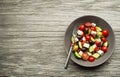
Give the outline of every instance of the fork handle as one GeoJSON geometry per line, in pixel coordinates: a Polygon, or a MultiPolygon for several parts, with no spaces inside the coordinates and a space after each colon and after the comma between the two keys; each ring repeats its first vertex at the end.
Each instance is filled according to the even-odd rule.
{"type": "Polygon", "coordinates": [[[72,46],[73,48],[72,44],[69,50],[67,58],[65,63],[65,67],[63,68],[67,69],[69,62],[72,50],[72,46]]]}

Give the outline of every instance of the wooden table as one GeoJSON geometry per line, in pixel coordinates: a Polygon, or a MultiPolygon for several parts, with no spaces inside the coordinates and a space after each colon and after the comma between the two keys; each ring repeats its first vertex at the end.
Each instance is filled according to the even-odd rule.
{"type": "Polygon", "coordinates": [[[120,46],[120,40],[119,42],[120,36],[120,1],[118,0],[0,0],[0,76],[21,77],[40,77],[53,76],[70,77],[74,76],[79,77],[99,77],[103,76],[112,77],[119,77],[120,75],[120,50],[119,52],[120,46]],[[116,39],[116,43],[115,50],[113,54],[110,59],[101,66],[94,68],[84,68],[77,65],[74,62],[70,61],[69,67],[66,71],[64,68],[64,64],[67,56],[65,53],[64,44],[64,35],[67,28],[70,23],[77,18],[84,15],[95,15],[100,17],[106,20],[112,27],[115,33],[116,39]]]}

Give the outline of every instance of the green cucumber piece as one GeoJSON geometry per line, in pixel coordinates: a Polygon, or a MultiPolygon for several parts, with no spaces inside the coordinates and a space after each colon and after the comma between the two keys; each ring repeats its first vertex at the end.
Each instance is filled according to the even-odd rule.
{"type": "Polygon", "coordinates": [[[81,58],[80,54],[76,51],[75,50],[74,56],[77,58],[81,58]]]}
{"type": "Polygon", "coordinates": [[[71,41],[73,44],[74,42],[75,37],[73,35],[72,34],[71,41]]]}
{"type": "Polygon", "coordinates": [[[93,53],[87,52],[90,57],[92,54],[93,53]]]}
{"type": "Polygon", "coordinates": [[[89,52],[93,52],[94,50],[93,46],[90,46],[89,48],[89,52]]]}
{"type": "Polygon", "coordinates": [[[94,52],[93,57],[97,59],[100,57],[100,54],[96,53],[95,54],[94,52]]]}
{"type": "Polygon", "coordinates": [[[80,48],[82,48],[82,44],[79,40],[78,44],[80,48]]]}
{"type": "Polygon", "coordinates": [[[108,47],[108,42],[107,41],[102,45],[108,47]]]}
{"type": "Polygon", "coordinates": [[[91,39],[91,41],[95,42],[95,40],[92,36],[91,39]]]}
{"type": "Polygon", "coordinates": [[[99,38],[103,36],[102,33],[103,32],[97,32],[97,35],[99,38]]]}
{"type": "Polygon", "coordinates": [[[97,41],[101,42],[101,39],[100,38],[96,38],[95,41],[97,41]]]}
{"type": "Polygon", "coordinates": [[[91,33],[91,29],[88,29],[88,35],[92,34],[91,33]]]}
{"type": "Polygon", "coordinates": [[[99,31],[103,31],[102,30],[101,28],[97,26],[96,28],[97,32],[99,31]]]}

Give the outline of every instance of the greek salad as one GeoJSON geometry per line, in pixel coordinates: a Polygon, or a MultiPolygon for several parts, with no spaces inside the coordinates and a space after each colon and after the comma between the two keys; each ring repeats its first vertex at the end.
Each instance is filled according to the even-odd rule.
{"type": "Polygon", "coordinates": [[[81,23],[77,31],[77,35],[75,35],[73,34],[71,38],[71,41],[73,45],[73,47],[72,51],[74,55],[77,59],[81,59],[85,61],[94,62],[96,58],[97,59],[100,58],[102,55],[106,53],[108,49],[109,43],[107,39],[107,38],[109,34],[108,30],[107,29],[103,29],[95,23],[91,22],[86,22],[82,24],[81,23]]]}

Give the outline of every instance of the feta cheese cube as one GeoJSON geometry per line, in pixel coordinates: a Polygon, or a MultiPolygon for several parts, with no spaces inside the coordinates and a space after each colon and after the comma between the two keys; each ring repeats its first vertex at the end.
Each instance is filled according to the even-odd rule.
{"type": "Polygon", "coordinates": [[[78,42],[79,40],[76,36],[74,40],[76,42],[78,42]]]}
{"type": "Polygon", "coordinates": [[[86,38],[84,37],[81,39],[84,41],[86,41],[86,38]]]}
{"type": "Polygon", "coordinates": [[[93,35],[96,35],[98,33],[95,31],[91,31],[92,36],[93,35]]]}
{"type": "Polygon", "coordinates": [[[93,50],[94,49],[97,47],[95,43],[93,46],[93,50]]]}
{"type": "Polygon", "coordinates": [[[104,51],[100,50],[99,50],[96,52],[102,56],[104,53],[104,51]]]}
{"type": "Polygon", "coordinates": [[[88,43],[84,43],[83,45],[84,47],[89,48],[90,45],[88,43]]]}
{"type": "Polygon", "coordinates": [[[79,54],[81,57],[83,53],[83,51],[80,51],[79,54]]]}
{"type": "Polygon", "coordinates": [[[91,26],[96,26],[96,24],[94,23],[90,23],[93,25],[91,26]]]}
{"type": "Polygon", "coordinates": [[[79,30],[77,32],[78,35],[83,35],[83,31],[79,30]]]}

